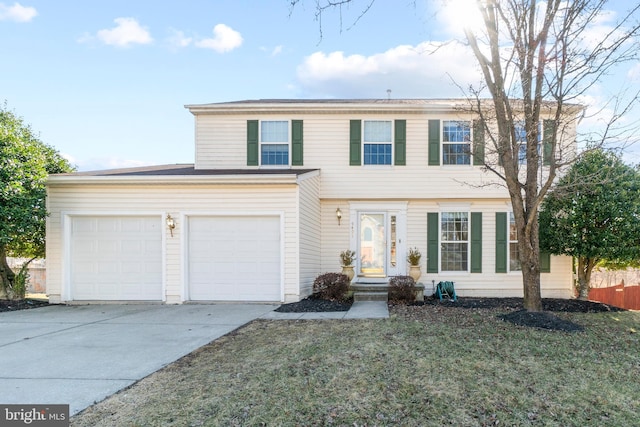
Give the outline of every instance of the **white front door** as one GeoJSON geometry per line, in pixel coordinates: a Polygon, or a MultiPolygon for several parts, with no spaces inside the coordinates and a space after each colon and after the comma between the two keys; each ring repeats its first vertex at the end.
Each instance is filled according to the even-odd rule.
{"type": "Polygon", "coordinates": [[[406,264],[403,260],[405,256],[404,237],[406,230],[405,224],[406,218],[406,209],[368,209],[364,204],[361,209],[352,212],[352,223],[356,229],[352,239],[352,247],[356,248],[357,253],[356,274],[358,278],[384,278],[390,276],[406,274],[406,264]]]}

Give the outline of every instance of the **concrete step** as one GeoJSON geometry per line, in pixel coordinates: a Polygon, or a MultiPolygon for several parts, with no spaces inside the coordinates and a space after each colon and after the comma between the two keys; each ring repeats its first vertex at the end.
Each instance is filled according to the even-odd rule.
{"type": "Polygon", "coordinates": [[[384,283],[365,283],[359,282],[361,283],[352,283],[349,288],[355,292],[381,292],[388,293],[388,284],[384,283]]]}
{"type": "Polygon", "coordinates": [[[369,301],[388,301],[388,294],[386,290],[383,292],[376,292],[358,291],[354,292],[353,296],[354,298],[354,302],[369,301]]]}

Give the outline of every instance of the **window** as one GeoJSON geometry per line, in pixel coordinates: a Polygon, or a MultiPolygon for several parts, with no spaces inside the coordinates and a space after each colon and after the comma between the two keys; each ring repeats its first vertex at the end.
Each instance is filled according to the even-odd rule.
{"type": "Polygon", "coordinates": [[[364,165],[392,165],[392,121],[364,121],[363,143],[364,147],[364,165]]]}
{"type": "MultiPolygon", "coordinates": [[[[516,142],[518,145],[518,161],[521,166],[527,163],[526,150],[527,152],[527,137],[526,130],[524,122],[520,121],[515,123],[514,124],[516,142]]],[[[542,130],[540,124],[538,126],[538,154],[540,154],[540,150],[542,138],[542,130]]]]}
{"type": "Polygon", "coordinates": [[[470,165],[471,141],[471,123],[468,121],[442,121],[443,125],[442,138],[443,144],[442,148],[443,152],[443,165],[470,165]]]}
{"type": "Polygon", "coordinates": [[[509,238],[509,267],[510,271],[521,271],[521,266],[519,258],[518,245],[518,237],[517,230],[515,224],[515,217],[512,211],[510,214],[508,234],[509,238]]]}
{"type": "Polygon", "coordinates": [[[469,227],[469,214],[466,212],[443,212],[441,215],[441,271],[468,271],[469,227]]]}
{"type": "Polygon", "coordinates": [[[289,165],[289,125],[288,121],[261,121],[260,135],[261,165],[289,165]]]}

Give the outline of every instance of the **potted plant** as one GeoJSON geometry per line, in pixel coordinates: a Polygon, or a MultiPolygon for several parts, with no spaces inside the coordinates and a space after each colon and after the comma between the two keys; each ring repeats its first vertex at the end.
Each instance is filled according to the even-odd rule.
{"type": "Polygon", "coordinates": [[[350,282],[355,275],[354,270],[353,261],[355,260],[356,252],[349,250],[347,250],[340,253],[340,257],[342,269],[342,274],[346,274],[350,282]]]}
{"type": "Polygon", "coordinates": [[[407,260],[410,265],[410,269],[409,274],[414,280],[417,284],[419,278],[421,275],[420,263],[422,255],[418,249],[415,246],[414,248],[410,248],[409,253],[407,256],[407,260]]]}

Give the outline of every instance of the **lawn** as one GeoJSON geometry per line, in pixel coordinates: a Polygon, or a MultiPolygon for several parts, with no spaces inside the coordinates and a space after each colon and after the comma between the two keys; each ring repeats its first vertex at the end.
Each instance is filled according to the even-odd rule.
{"type": "Polygon", "coordinates": [[[569,333],[517,326],[497,318],[505,309],[483,308],[468,309],[434,306],[400,307],[391,308],[391,318],[386,320],[256,321],[208,345],[72,418],[72,426],[439,426],[443,425],[466,426],[637,426],[640,409],[640,312],[554,313],[559,317],[582,325],[585,331],[569,333]]]}

